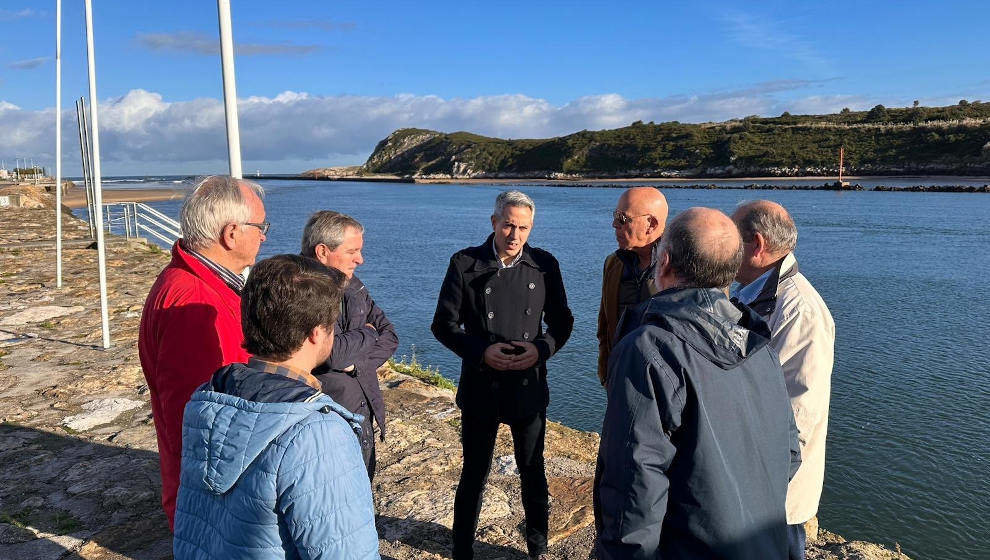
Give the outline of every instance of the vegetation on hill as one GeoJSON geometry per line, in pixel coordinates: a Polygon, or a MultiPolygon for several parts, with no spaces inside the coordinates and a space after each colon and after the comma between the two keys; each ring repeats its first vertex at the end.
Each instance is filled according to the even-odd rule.
{"type": "Polygon", "coordinates": [[[399,129],[379,143],[361,171],[412,176],[500,178],[507,177],[681,176],[685,177],[765,175],[775,176],[830,175],[837,173],[839,147],[845,147],[845,169],[848,174],[990,174],[990,102],[961,100],[956,106],[889,108],[879,105],[868,111],[843,111],[827,115],[784,115],[769,118],[753,116],[720,123],[685,124],[676,121],[657,124],[638,121],[619,129],[579,132],[558,138],[510,140],[487,137],[466,132],[444,133],[420,129],[399,129]]]}

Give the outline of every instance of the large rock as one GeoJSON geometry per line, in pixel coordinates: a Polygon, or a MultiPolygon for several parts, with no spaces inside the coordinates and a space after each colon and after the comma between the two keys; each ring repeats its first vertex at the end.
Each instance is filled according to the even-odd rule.
{"type": "Polygon", "coordinates": [[[122,413],[142,406],[145,402],[119,397],[99,399],[85,403],[82,407],[84,412],[65,418],[62,422],[63,426],[76,431],[85,431],[96,426],[109,423],[116,419],[122,413]]]}
{"type": "Polygon", "coordinates": [[[38,323],[64,316],[82,312],[84,308],[80,306],[62,307],[64,306],[39,306],[24,310],[0,319],[0,325],[5,326],[11,326],[24,325],[30,323],[38,323]]]}

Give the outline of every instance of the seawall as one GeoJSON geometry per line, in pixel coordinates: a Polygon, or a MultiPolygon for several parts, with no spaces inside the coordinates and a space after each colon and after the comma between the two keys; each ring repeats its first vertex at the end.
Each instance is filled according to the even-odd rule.
{"type": "MultiPolygon", "coordinates": [[[[143,301],[158,272],[168,263],[169,254],[141,243],[120,241],[107,245],[107,260],[112,348],[101,350],[96,251],[77,244],[64,250],[63,287],[55,288],[54,244],[46,245],[54,229],[54,207],[48,198],[37,208],[0,208],[0,405],[0,558],[170,559],[172,542],[159,502],[160,485],[157,450],[148,392],[137,356],[137,331],[143,301]]],[[[374,484],[382,557],[396,560],[449,558],[453,497],[460,469],[459,416],[451,392],[386,367],[379,372],[388,408],[388,442],[379,443],[379,468],[374,484]]],[[[591,492],[598,436],[550,422],[545,446],[551,493],[551,558],[587,560],[594,537],[591,492]]],[[[478,533],[477,558],[525,559],[519,486],[507,431],[500,434],[478,533]]],[[[811,559],[890,559],[907,557],[870,543],[850,542],[822,530],[808,553],[811,559]]],[[[88,234],[85,223],[65,213],[63,227],[67,238],[82,239],[88,234]]]]}

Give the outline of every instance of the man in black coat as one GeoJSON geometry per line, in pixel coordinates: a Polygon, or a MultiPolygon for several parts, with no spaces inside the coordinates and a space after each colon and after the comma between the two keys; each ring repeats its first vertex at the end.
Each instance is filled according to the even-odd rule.
{"type": "Polygon", "coordinates": [[[779,361],[769,345],[770,331],[755,312],[729,301],[725,293],[742,261],[742,241],[734,223],[717,209],[691,208],[671,221],[658,248],[656,282],[661,291],[637,308],[628,310],[619,328],[624,335],[609,358],[608,399],[598,459],[594,495],[597,540],[595,550],[598,560],[642,558],[687,559],[706,558],[786,560],[788,548],[785,500],[789,480],[800,464],[797,432],[779,361]]]}
{"type": "Polygon", "coordinates": [[[565,344],[574,325],[557,261],[550,253],[527,245],[536,207],[529,197],[518,191],[506,191],[497,196],[492,222],[494,232],[480,245],[453,254],[440,292],[431,330],[439,341],[463,359],[456,401],[461,410],[463,465],[454,505],[453,556],[456,560],[472,558],[474,537],[500,422],[510,425],[516,461],[521,480],[528,552],[535,559],[546,552],[549,502],[543,455],[548,399],[546,361],[565,344]]]}
{"type": "Polygon", "coordinates": [[[363,263],[363,226],[350,216],[332,211],[320,211],[311,216],[304,229],[302,244],[302,254],[316,259],[326,266],[336,269],[347,277],[340,313],[335,328],[334,348],[328,361],[313,371],[324,392],[347,409],[364,416],[360,441],[369,476],[373,479],[375,467],[375,441],[372,419],[377,423],[381,440],[385,441],[385,406],[376,371],[394,354],[399,342],[393,326],[371,297],[367,289],[353,271],[363,263]]]}

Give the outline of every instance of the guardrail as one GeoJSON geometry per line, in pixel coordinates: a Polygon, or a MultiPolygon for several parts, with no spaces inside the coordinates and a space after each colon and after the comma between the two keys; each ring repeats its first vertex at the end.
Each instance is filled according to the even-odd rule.
{"type": "Polygon", "coordinates": [[[114,228],[118,229],[118,234],[123,234],[126,238],[148,236],[152,237],[169,247],[181,237],[181,227],[179,223],[161,212],[143,203],[137,202],[122,202],[104,204],[105,226],[107,233],[115,233],[114,228]]]}

